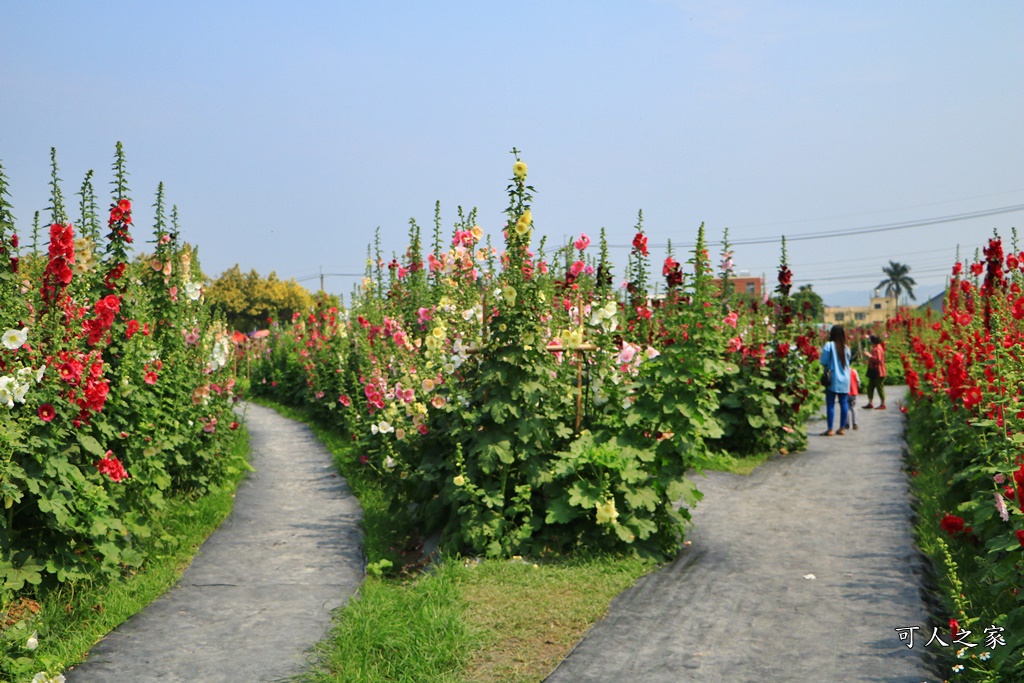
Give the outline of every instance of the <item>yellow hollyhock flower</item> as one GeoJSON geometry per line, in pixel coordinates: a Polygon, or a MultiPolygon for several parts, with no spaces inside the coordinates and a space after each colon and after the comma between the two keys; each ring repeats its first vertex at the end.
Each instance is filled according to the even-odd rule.
{"type": "Polygon", "coordinates": [[[462,475],[458,475],[453,478],[453,482],[455,485],[460,487],[465,485],[466,482],[464,477],[462,475]]]}
{"type": "Polygon", "coordinates": [[[516,179],[521,180],[525,179],[527,175],[527,164],[522,161],[516,161],[513,165],[513,173],[516,179]]]}
{"type": "Polygon", "coordinates": [[[517,234],[522,235],[526,233],[530,230],[532,223],[532,212],[528,209],[518,218],[515,227],[517,234]]]}
{"type": "Polygon", "coordinates": [[[614,499],[608,499],[596,507],[596,520],[598,524],[609,524],[615,521],[619,514],[615,507],[614,499]]]}
{"type": "Polygon", "coordinates": [[[481,239],[484,233],[483,229],[479,225],[475,225],[471,228],[471,232],[474,238],[478,240],[481,239]]]}

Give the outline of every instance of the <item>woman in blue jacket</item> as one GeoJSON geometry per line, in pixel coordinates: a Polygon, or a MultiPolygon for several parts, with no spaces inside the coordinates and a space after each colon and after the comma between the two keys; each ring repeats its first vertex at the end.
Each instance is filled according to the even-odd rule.
{"type": "Polygon", "coordinates": [[[844,327],[835,324],[831,329],[829,335],[829,340],[824,346],[821,354],[820,361],[826,371],[831,371],[831,381],[826,386],[826,399],[827,431],[822,434],[824,436],[841,435],[845,433],[843,427],[847,423],[848,409],[848,394],[850,387],[850,351],[846,344],[846,337],[844,327]],[[834,406],[837,397],[840,407],[840,418],[838,431],[833,431],[834,417],[835,412],[834,406]]]}

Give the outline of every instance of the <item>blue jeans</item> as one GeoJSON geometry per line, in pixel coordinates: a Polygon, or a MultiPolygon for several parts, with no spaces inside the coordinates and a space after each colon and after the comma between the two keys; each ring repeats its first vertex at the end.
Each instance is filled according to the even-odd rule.
{"type": "Polygon", "coordinates": [[[827,390],[826,393],[826,410],[828,431],[832,431],[834,422],[835,412],[835,401],[838,397],[840,408],[840,429],[844,429],[848,418],[848,403],[849,395],[846,393],[839,393],[827,390]]]}

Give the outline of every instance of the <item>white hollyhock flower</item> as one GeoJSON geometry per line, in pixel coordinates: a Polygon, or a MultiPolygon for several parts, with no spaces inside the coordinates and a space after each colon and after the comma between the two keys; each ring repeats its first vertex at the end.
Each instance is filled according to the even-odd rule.
{"type": "Polygon", "coordinates": [[[10,329],[4,332],[2,336],[2,342],[5,347],[10,350],[15,350],[24,345],[27,340],[28,332],[28,328],[26,327],[20,330],[10,329]]]}

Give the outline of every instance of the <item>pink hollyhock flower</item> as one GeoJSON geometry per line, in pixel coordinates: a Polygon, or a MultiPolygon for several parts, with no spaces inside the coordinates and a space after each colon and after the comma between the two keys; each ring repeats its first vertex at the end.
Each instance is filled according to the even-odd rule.
{"type": "Polygon", "coordinates": [[[146,384],[153,385],[157,382],[158,376],[156,372],[151,371],[144,374],[143,380],[146,384]]]}
{"type": "Polygon", "coordinates": [[[637,351],[637,347],[627,342],[623,346],[618,357],[618,363],[623,364],[629,364],[633,359],[637,351]]]}
{"type": "Polygon", "coordinates": [[[569,271],[573,277],[577,276],[584,270],[585,264],[581,261],[576,261],[570,266],[569,271]]]}
{"type": "Polygon", "coordinates": [[[743,346],[741,337],[736,337],[728,340],[726,350],[730,353],[735,353],[741,351],[743,346]]]}
{"type": "Polygon", "coordinates": [[[1009,516],[1003,496],[997,491],[993,493],[995,500],[995,505],[1002,521],[1009,521],[1009,516]]]}
{"type": "Polygon", "coordinates": [[[583,233],[581,235],[574,243],[575,248],[580,251],[584,250],[592,243],[589,237],[583,233]]]}
{"type": "Polygon", "coordinates": [[[738,316],[737,312],[731,312],[724,318],[723,322],[728,325],[734,328],[737,326],[738,316]]]}
{"type": "Polygon", "coordinates": [[[349,407],[351,404],[351,398],[346,395],[341,395],[338,399],[339,403],[340,403],[345,407],[349,407]]]}

